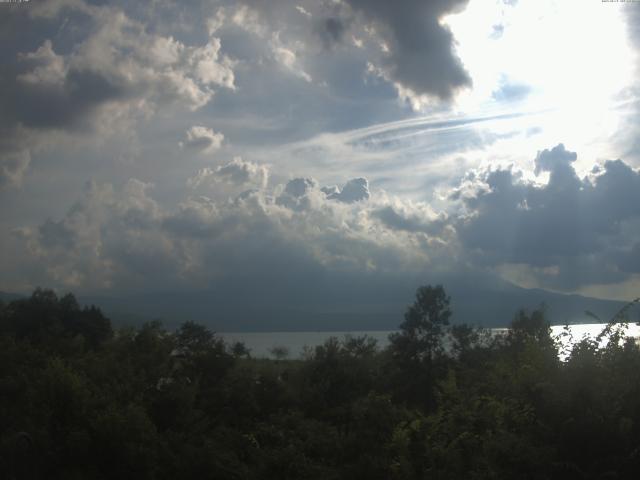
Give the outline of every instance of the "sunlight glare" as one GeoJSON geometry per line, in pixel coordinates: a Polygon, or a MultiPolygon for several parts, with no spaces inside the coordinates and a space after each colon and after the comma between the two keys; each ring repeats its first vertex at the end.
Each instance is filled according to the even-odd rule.
{"type": "Polygon", "coordinates": [[[609,108],[613,96],[628,85],[632,77],[632,50],[628,42],[622,9],[614,3],[603,3],[599,1],[553,0],[521,0],[512,6],[501,1],[472,0],[464,12],[447,17],[442,21],[450,26],[458,43],[457,51],[473,81],[473,90],[460,95],[459,106],[463,111],[494,108],[501,101],[497,93],[501,85],[519,86],[523,92],[520,104],[530,109],[542,109],[551,108],[570,112],[571,120],[578,122],[576,128],[584,128],[584,116],[598,115],[609,108]]]}

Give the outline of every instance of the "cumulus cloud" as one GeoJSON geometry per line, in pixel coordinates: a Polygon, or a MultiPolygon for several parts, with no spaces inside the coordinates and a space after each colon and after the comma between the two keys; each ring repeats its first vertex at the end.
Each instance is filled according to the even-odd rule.
{"type": "MultiPolygon", "coordinates": [[[[174,208],[163,208],[152,197],[153,186],[133,178],[120,188],[107,184],[90,183],[81,197],[60,220],[46,220],[35,228],[23,228],[17,233],[31,253],[35,281],[88,290],[136,288],[144,280],[144,288],[178,288],[240,278],[271,283],[299,283],[305,277],[323,271],[351,275],[377,271],[393,274],[399,266],[407,271],[415,271],[430,262],[428,254],[447,248],[445,244],[430,245],[428,236],[421,232],[410,232],[385,224],[375,213],[391,203],[406,212],[413,207],[382,194],[375,202],[347,203],[328,198],[316,181],[306,178],[297,178],[271,189],[261,188],[238,195],[232,200],[215,200],[206,196],[189,196],[174,208]]],[[[238,162],[226,165],[242,165],[238,162]]]]}
{"type": "Polygon", "coordinates": [[[578,156],[561,145],[539,152],[534,161],[535,173],[549,172],[549,179],[545,185],[524,180],[521,174],[510,169],[488,170],[471,180],[475,187],[464,186],[466,194],[459,196],[467,212],[455,224],[462,245],[475,255],[477,261],[490,265],[506,264],[527,265],[540,275],[547,274],[547,285],[569,289],[595,282],[623,281],[625,266],[618,260],[633,251],[634,246],[629,244],[630,232],[640,219],[640,173],[620,160],[608,161],[581,180],[572,166],[578,156]]]}
{"type": "Polygon", "coordinates": [[[430,2],[415,0],[398,3],[393,3],[382,0],[347,0],[348,4],[356,11],[362,14],[372,25],[372,30],[380,37],[385,54],[375,71],[396,85],[400,94],[415,100],[424,95],[436,97],[443,100],[450,100],[457,90],[471,85],[471,80],[454,51],[454,39],[452,33],[440,20],[446,15],[461,10],[466,6],[467,0],[453,0],[430,2]]]}
{"type": "Polygon", "coordinates": [[[231,162],[214,168],[206,167],[202,169],[194,176],[188,180],[188,185],[193,188],[204,186],[211,186],[217,183],[222,182],[239,187],[245,187],[249,186],[264,187],[268,181],[269,175],[269,171],[267,166],[243,160],[241,157],[235,157],[231,162]]]}
{"type": "Polygon", "coordinates": [[[306,2],[303,6],[287,0],[275,1],[267,4],[253,0],[244,0],[244,4],[234,17],[236,24],[270,42],[274,58],[282,65],[299,76],[310,79],[326,73],[312,67],[306,59],[320,51],[326,56],[326,52],[338,52],[359,50],[365,61],[357,60],[362,73],[367,72],[383,79],[394,86],[400,98],[409,102],[413,108],[420,109],[436,100],[449,102],[460,89],[471,87],[471,79],[455,52],[455,40],[449,28],[441,21],[446,15],[460,11],[466,7],[467,0],[451,0],[432,2],[413,0],[393,4],[383,0],[346,0],[342,2],[306,2]],[[295,18],[290,17],[295,11],[295,18]]]}
{"type": "Polygon", "coordinates": [[[224,139],[224,135],[222,133],[216,132],[213,129],[197,125],[189,128],[186,132],[186,139],[179,143],[181,147],[198,150],[207,153],[214,152],[220,148],[224,139]]]}
{"type": "Polygon", "coordinates": [[[306,195],[310,192],[318,188],[318,183],[314,179],[306,178],[296,178],[291,180],[287,183],[285,187],[284,194],[285,194],[291,197],[298,198],[302,197],[306,195]]]}
{"type": "Polygon", "coordinates": [[[319,183],[313,178],[294,178],[287,183],[283,191],[276,199],[276,203],[298,211],[311,209],[327,201],[335,201],[348,204],[368,200],[370,196],[367,178],[357,178],[349,180],[342,189],[336,186],[330,186],[320,187],[319,183]]]}
{"type": "Polygon", "coordinates": [[[14,80],[7,76],[3,77],[3,88],[12,94],[3,96],[5,113],[26,126],[38,128],[62,128],[77,127],[93,119],[103,106],[116,105],[122,108],[131,107],[153,109],[162,105],[178,103],[193,110],[203,106],[212,99],[216,87],[234,88],[233,60],[220,55],[220,40],[212,37],[206,45],[195,47],[187,46],[172,38],[147,33],[144,26],[118,10],[105,7],[94,14],[95,29],[67,55],[55,53],[52,43],[48,38],[36,51],[19,54],[19,71],[14,80]]]}
{"type": "Polygon", "coordinates": [[[26,84],[56,87],[62,87],[67,73],[67,67],[63,56],[56,54],[53,50],[51,40],[46,40],[35,52],[19,54],[18,57],[25,65],[32,67],[24,73],[18,75],[17,80],[26,84]]]}
{"type": "Polygon", "coordinates": [[[295,211],[302,211],[309,210],[319,205],[323,198],[323,192],[320,190],[318,182],[312,178],[294,178],[287,183],[283,191],[276,199],[276,204],[283,206],[295,211]]]}
{"type": "Polygon", "coordinates": [[[356,178],[348,181],[341,190],[337,187],[326,187],[322,189],[327,196],[328,199],[342,201],[340,202],[350,203],[369,199],[370,195],[368,181],[366,178],[356,178]]]}
{"type": "Polygon", "coordinates": [[[448,224],[446,214],[442,213],[436,213],[428,204],[415,204],[412,202],[403,202],[395,201],[383,206],[373,211],[371,214],[389,228],[395,230],[411,232],[422,232],[431,235],[442,235],[448,224]]]}
{"type": "Polygon", "coordinates": [[[219,223],[220,215],[219,209],[213,200],[205,196],[200,196],[190,198],[178,205],[177,212],[167,215],[163,221],[163,227],[177,236],[196,237],[211,237],[221,232],[219,223]]]}
{"type": "Polygon", "coordinates": [[[159,206],[149,195],[151,185],[132,178],[119,191],[109,184],[88,183],[82,196],[69,210],[61,220],[47,220],[37,228],[22,228],[15,232],[23,241],[30,254],[31,261],[39,264],[37,281],[73,288],[92,290],[110,289],[114,282],[122,281],[130,285],[136,282],[146,282],[155,275],[173,275],[172,270],[181,268],[170,243],[158,233],[157,225],[160,218],[159,206]]]}
{"type": "MultiPolygon", "coordinates": [[[[47,2],[47,7],[39,4],[28,10],[28,15],[47,25],[59,26],[59,35],[40,37],[37,48],[11,52],[8,65],[0,74],[0,88],[4,93],[0,99],[0,144],[11,141],[18,147],[13,150],[37,149],[39,144],[52,139],[51,134],[62,132],[81,137],[93,132],[103,139],[113,133],[126,130],[138,120],[148,118],[160,109],[171,108],[194,111],[211,101],[218,89],[235,90],[234,61],[222,53],[220,38],[210,37],[204,43],[189,45],[168,35],[150,31],[144,23],[129,16],[120,7],[91,5],[79,1],[47,2]],[[81,26],[73,35],[66,33],[63,15],[74,17],[81,26]]],[[[16,43],[18,49],[29,43],[16,43]]],[[[38,34],[39,30],[33,30],[32,35],[38,34]]]]}
{"type": "Polygon", "coordinates": [[[293,178],[284,184],[268,186],[262,166],[238,158],[202,173],[200,181],[211,181],[211,194],[217,194],[220,185],[233,185],[236,193],[223,197],[190,193],[175,207],[160,205],[153,197],[153,185],[132,179],[120,188],[107,184],[90,183],[81,199],[60,219],[47,220],[36,227],[17,231],[33,262],[27,270],[41,283],[87,288],[132,288],[143,279],[157,288],[189,288],[194,285],[211,285],[226,281],[277,284],[304,283],[305,275],[363,275],[373,272],[392,276],[401,271],[414,276],[421,272],[494,271],[509,279],[571,291],[588,285],[621,282],[638,272],[636,236],[640,233],[640,173],[619,160],[605,162],[582,179],[575,174],[576,154],[559,145],[539,152],[530,164],[540,175],[535,181],[513,169],[491,169],[468,175],[452,199],[447,212],[436,210],[426,202],[410,201],[380,191],[370,192],[365,178],[349,179],[343,188],[322,186],[311,177],[293,178]]]}

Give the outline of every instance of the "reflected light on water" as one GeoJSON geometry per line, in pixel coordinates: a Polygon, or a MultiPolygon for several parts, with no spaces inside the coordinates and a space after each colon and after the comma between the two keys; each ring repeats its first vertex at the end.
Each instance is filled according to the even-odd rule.
{"type": "MultiPolygon", "coordinates": [[[[220,333],[226,342],[231,343],[241,341],[249,348],[253,357],[258,358],[271,357],[270,350],[274,347],[285,347],[289,353],[288,358],[294,359],[299,358],[303,355],[305,347],[313,348],[324,343],[329,338],[333,336],[341,340],[347,335],[355,337],[366,335],[377,340],[379,348],[385,348],[389,343],[388,336],[396,331],[354,331],[350,332],[240,332],[220,333]]],[[[607,325],[603,323],[597,324],[577,324],[569,326],[570,339],[560,337],[564,332],[564,325],[551,326],[552,336],[557,337],[562,340],[560,351],[567,351],[571,343],[575,343],[585,338],[595,339],[607,325]]],[[[630,322],[624,332],[625,336],[630,336],[636,339],[640,338],[640,326],[630,322]]],[[[496,334],[507,332],[506,328],[495,328],[490,331],[496,334]]],[[[599,346],[604,346],[607,342],[606,338],[601,341],[599,346]]],[[[565,358],[560,354],[561,359],[565,358]]]]}

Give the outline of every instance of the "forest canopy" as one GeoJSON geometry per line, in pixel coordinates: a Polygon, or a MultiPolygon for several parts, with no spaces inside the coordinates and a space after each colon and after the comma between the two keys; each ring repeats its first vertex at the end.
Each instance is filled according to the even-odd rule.
{"type": "Polygon", "coordinates": [[[253,479],[286,479],[557,478],[634,478],[640,466],[640,351],[635,341],[622,335],[625,310],[601,334],[610,340],[601,347],[596,339],[580,339],[561,357],[559,339],[553,337],[543,310],[517,312],[508,331],[498,336],[464,325],[449,325],[450,299],[442,286],[420,286],[399,330],[382,350],[371,337],[330,338],[298,360],[274,354],[275,360],[253,358],[243,343],[230,344],[204,326],[189,321],[173,332],[165,329],[160,322],[116,329],[97,307],[81,307],[72,294],[57,296],[53,291],[37,289],[30,297],[0,305],[0,468],[12,479],[40,478],[253,479]]]}

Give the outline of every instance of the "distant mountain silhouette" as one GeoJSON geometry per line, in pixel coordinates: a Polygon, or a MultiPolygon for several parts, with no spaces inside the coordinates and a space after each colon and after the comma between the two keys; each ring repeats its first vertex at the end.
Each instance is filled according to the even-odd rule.
{"type": "Polygon", "coordinates": [[[7,303],[18,299],[23,298],[26,296],[20,294],[10,293],[0,291],[0,301],[7,303]]]}
{"type": "MultiPolygon", "coordinates": [[[[209,291],[173,293],[167,292],[115,297],[80,296],[81,302],[97,304],[117,323],[138,323],[146,319],[159,318],[168,326],[178,326],[182,321],[192,320],[202,323],[217,331],[330,331],[389,330],[397,328],[408,305],[412,302],[418,283],[410,285],[406,281],[404,285],[369,284],[365,287],[353,284],[348,288],[317,289],[317,297],[306,295],[300,297],[296,291],[288,292],[268,291],[259,296],[246,291],[241,293],[236,289],[222,289],[209,291]]],[[[566,295],[538,289],[524,289],[500,280],[479,283],[473,279],[454,282],[441,282],[452,299],[453,323],[464,323],[486,327],[506,327],[520,308],[532,310],[544,303],[551,324],[588,323],[595,321],[584,312],[591,311],[604,321],[608,320],[623,306],[623,302],[603,300],[577,295],[566,295]]]]}
{"type": "MultiPolygon", "coordinates": [[[[214,290],[191,292],[162,292],[117,296],[77,295],[83,305],[98,305],[115,325],[139,325],[149,320],[160,319],[168,328],[173,328],[188,320],[199,322],[217,331],[338,331],[389,330],[397,328],[407,307],[413,300],[416,287],[429,283],[442,283],[450,296],[453,313],[452,322],[487,327],[503,327],[509,324],[517,310],[538,308],[543,303],[546,307],[547,315],[552,324],[595,322],[585,311],[590,311],[606,322],[626,303],[582,296],[561,294],[539,289],[525,289],[495,277],[440,277],[436,282],[421,281],[417,279],[402,279],[391,284],[385,280],[370,279],[366,282],[351,281],[319,283],[312,288],[293,285],[257,289],[253,286],[244,290],[233,284],[214,290]]],[[[22,294],[0,292],[0,300],[6,303],[26,296],[22,294]]],[[[639,308],[631,311],[630,321],[639,321],[639,308]]]]}

